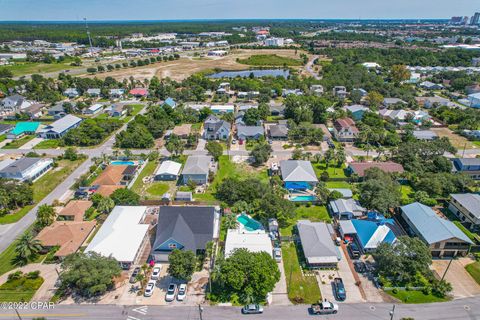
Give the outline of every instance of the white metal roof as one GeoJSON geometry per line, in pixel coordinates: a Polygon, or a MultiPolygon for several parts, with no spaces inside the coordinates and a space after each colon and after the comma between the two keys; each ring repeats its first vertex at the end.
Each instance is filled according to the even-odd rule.
{"type": "Polygon", "coordinates": [[[146,206],[116,206],[108,216],[101,228],[87,247],[85,252],[93,251],[105,256],[111,256],[120,262],[133,262],[138,251],[149,228],[149,224],[141,224],[147,208],[146,206]]]}
{"type": "Polygon", "coordinates": [[[266,252],[271,256],[273,249],[271,240],[267,234],[263,231],[251,232],[245,231],[245,232],[235,229],[228,230],[225,245],[225,257],[228,258],[233,252],[236,249],[244,248],[249,250],[251,252],[266,252]]]}
{"type": "Polygon", "coordinates": [[[158,175],[168,174],[173,175],[178,175],[180,171],[182,165],[179,163],[172,161],[168,160],[163,162],[162,162],[158,169],[156,170],[155,174],[158,175]]]}

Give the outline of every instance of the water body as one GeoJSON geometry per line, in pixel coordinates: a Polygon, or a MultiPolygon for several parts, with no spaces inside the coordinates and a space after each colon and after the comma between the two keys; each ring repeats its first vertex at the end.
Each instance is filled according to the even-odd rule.
{"type": "Polygon", "coordinates": [[[212,78],[216,78],[214,79],[223,78],[248,77],[253,73],[254,77],[257,78],[269,76],[275,77],[280,76],[286,78],[289,76],[290,72],[289,70],[277,69],[252,69],[254,70],[234,71],[224,71],[212,74],[207,77],[212,78]]]}

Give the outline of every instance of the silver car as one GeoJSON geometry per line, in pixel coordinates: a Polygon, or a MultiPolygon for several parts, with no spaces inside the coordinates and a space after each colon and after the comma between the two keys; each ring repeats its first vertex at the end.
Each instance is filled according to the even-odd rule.
{"type": "Polygon", "coordinates": [[[167,291],[165,298],[165,301],[170,302],[174,301],[177,289],[177,285],[173,283],[171,283],[168,288],[167,291]]]}

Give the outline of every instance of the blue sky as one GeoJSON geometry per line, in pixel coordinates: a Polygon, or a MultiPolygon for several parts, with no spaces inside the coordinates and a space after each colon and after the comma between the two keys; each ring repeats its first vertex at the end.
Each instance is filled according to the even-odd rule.
{"type": "Polygon", "coordinates": [[[0,21],[21,20],[81,20],[84,16],[91,20],[162,20],[185,19],[224,19],[247,18],[313,18],[326,19],[331,18],[360,19],[377,18],[383,19],[406,18],[448,18],[453,15],[464,15],[471,16],[476,11],[480,11],[480,1],[476,0],[0,0],[0,21]]]}

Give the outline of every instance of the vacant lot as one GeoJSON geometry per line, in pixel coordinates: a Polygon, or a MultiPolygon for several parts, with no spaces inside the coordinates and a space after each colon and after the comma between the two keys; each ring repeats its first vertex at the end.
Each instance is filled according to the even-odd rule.
{"type": "Polygon", "coordinates": [[[432,128],[431,130],[437,133],[439,137],[448,137],[450,141],[455,148],[459,149],[459,153],[464,147],[467,149],[478,148],[472,142],[468,140],[464,137],[456,134],[452,132],[449,128],[432,128]]]}
{"type": "Polygon", "coordinates": [[[238,62],[244,64],[255,66],[300,66],[304,63],[300,60],[288,57],[284,57],[273,54],[267,55],[263,54],[261,55],[253,55],[245,59],[239,59],[238,62]]]}
{"type": "Polygon", "coordinates": [[[280,230],[282,236],[288,236],[292,235],[293,229],[296,224],[297,220],[309,220],[313,222],[325,221],[326,223],[331,222],[331,218],[329,215],[325,206],[315,206],[313,205],[309,207],[305,206],[299,206],[295,211],[295,217],[289,221],[289,225],[280,230]]]}
{"type": "Polygon", "coordinates": [[[112,77],[120,80],[127,79],[131,76],[138,80],[149,79],[154,76],[161,78],[169,77],[175,80],[180,81],[188,77],[193,74],[200,72],[217,69],[226,70],[244,70],[250,67],[237,62],[237,59],[247,59],[254,55],[274,55],[281,57],[295,59],[299,59],[302,52],[299,50],[295,55],[295,50],[281,49],[249,50],[244,49],[239,50],[232,50],[231,54],[224,57],[206,58],[183,57],[175,61],[161,62],[142,67],[130,68],[117,70],[94,75],[85,75],[88,77],[97,77],[99,78],[112,77]]]}

